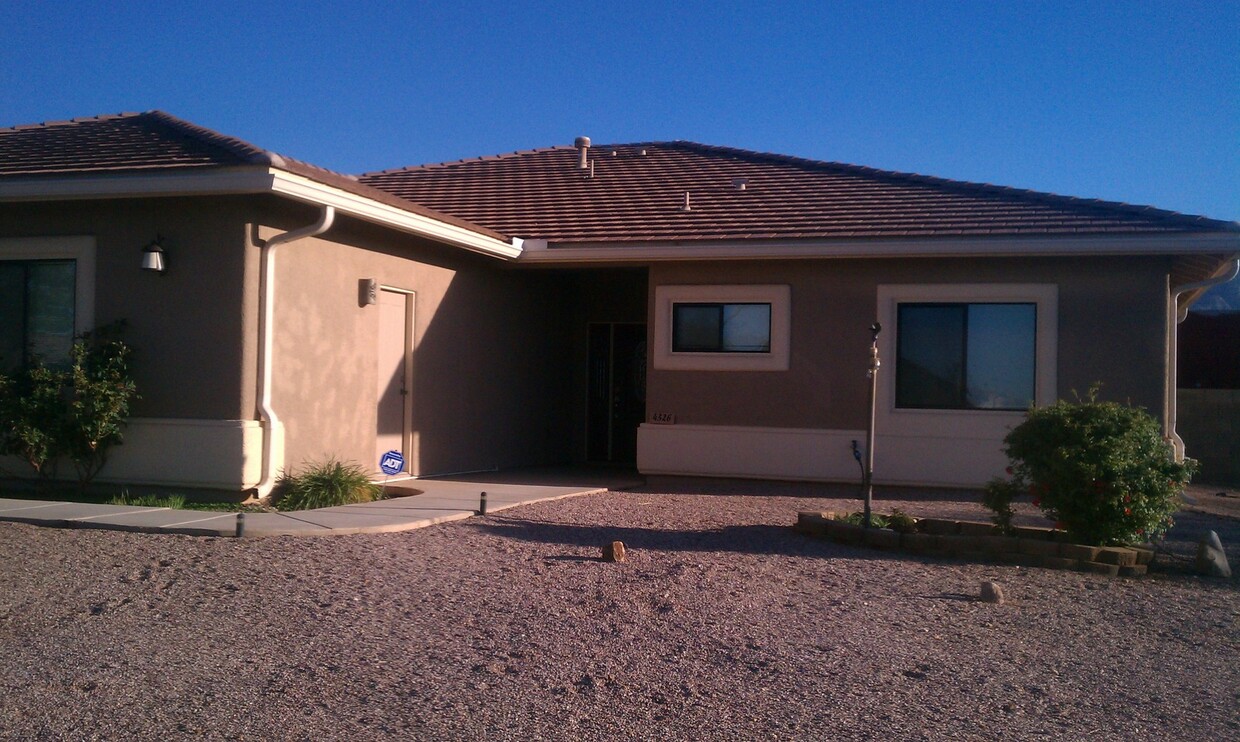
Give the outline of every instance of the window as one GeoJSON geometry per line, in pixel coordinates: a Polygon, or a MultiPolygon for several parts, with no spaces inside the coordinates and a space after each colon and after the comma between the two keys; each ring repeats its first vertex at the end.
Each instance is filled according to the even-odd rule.
{"type": "Polygon", "coordinates": [[[653,368],[657,370],[696,371],[787,371],[790,363],[791,290],[789,285],[736,284],[732,285],[655,285],[651,352],[653,368]]]}
{"type": "Polygon", "coordinates": [[[74,260],[19,260],[15,261],[0,261],[0,367],[9,368],[25,363],[36,357],[52,364],[67,362],[75,331],[76,264],[74,260]]]}
{"type": "Polygon", "coordinates": [[[758,353],[770,353],[771,305],[767,303],[675,303],[673,307],[673,352],[758,353]]]}
{"type": "Polygon", "coordinates": [[[93,327],[96,253],[95,238],[91,236],[57,236],[47,237],[0,238],[0,370],[7,370],[37,356],[50,363],[67,363],[73,338],[93,327]]]}
{"type": "Polygon", "coordinates": [[[958,303],[898,303],[897,315],[896,407],[919,409],[962,409],[1025,410],[1036,400],[1037,356],[1037,304],[1032,302],[958,303]]]}

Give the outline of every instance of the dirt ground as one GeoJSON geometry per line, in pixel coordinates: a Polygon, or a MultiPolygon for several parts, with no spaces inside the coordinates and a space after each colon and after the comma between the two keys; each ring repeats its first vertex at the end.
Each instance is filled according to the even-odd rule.
{"type": "MultiPolygon", "coordinates": [[[[812,540],[791,531],[798,510],[846,510],[860,507],[854,489],[739,481],[662,479],[640,489],[556,501],[406,533],[322,538],[224,539],[0,525],[0,740],[335,739],[647,739],[653,740],[872,739],[1233,739],[1240,736],[1240,582],[1196,577],[1187,570],[1197,540],[1206,529],[1219,531],[1234,566],[1240,566],[1240,520],[1184,511],[1161,556],[1164,572],[1136,579],[900,556],[812,540]],[[976,600],[981,581],[996,580],[1008,596],[1003,606],[976,600]],[[598,559],[601,544],[624,540],[629,561],[615,565],[598,559]]],[[[986,518],[972,493],[880,491],[875,509],[895,507],[920,516],[986,518]]],[[[1039,519],[1029,506],[1022,506],[1022,521],[1039,519]]]]}

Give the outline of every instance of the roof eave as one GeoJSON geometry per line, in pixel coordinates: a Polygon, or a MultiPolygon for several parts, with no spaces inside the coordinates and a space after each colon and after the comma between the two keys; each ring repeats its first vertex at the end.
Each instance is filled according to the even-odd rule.
{"type": "Polygon", "coordinates": [[[1240,232],[1190,232],[1192,233],[1025,237],[1009,236],[973,236],[920,238],[751,240],[670,243],[666,242],[578,243],[558,245],[542,240],[526,239],[519,262],[532,264],[646,262],[705,260],[807,259],[816,258],[975,257],[1195,254],[1200,253],[1229,253],[1240,249],[1240,232]]]}
{"type": "Polygon", "coordinates": [[[107,173],[67,176],[41,176],[25,178],[0,178],[0,202],[32,202],[37,201],[186,196],[236,195],[268,193],[319,206],[334,206],[340,213],[475,252],[508,260],[516,259],[522,252],[519,241],[507,242],[500,238],[385,203],[275,167],[237,167],[190,169],[154,173],[150,172],[107,173]]]}

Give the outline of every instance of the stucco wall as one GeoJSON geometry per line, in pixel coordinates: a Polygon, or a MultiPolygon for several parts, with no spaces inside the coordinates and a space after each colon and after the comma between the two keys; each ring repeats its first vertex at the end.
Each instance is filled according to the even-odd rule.
{"type": "Polygon", "coordinates": [[[129,321],[125,339],[135,348],[134,369],[142,398],[134,406],[135,417],[239,419],[253,417],[254,385],[244,381],[254,362],[245,345],[242,329],[242,298],[258,290],[244,281],[245,224],[253,205],[240,198],[187,199],[165,198],[157,199],[0,205],[0,237],[91,235],[97,239],[95,318],[97,326],[121,319],[129,321]],[[163,276],[141,271],[142,248],[161,234],[167,251],[168,271],[163,276]]]}
{"type": "Polygon", "coordinates": [[[1198,482],[1223,485],[1240,486],[1240,390],[1220,389],[1179,389],[1178,394],[1177,431],[1185,443],[1186,455],[1199,460],[1200,470],[1194,478],[1198,482]]]}
{"type": "MultiPolygon", "coordinates": [[[[791,291],[790,361],[787,371],[684,371],[649,368],[647,420],[639,435],[639,467],[645,472],[838,480],[854,480],[859,471],[851,455],[851,441],[863,443],[868,420],[868,327],[881,314],[877,302],[880,286],[1019,284],[1051,298],[1055,317],[1050,331],[1054,377],[1047,376],[1045,402],[1085,392],[1101,381],[1100,398],[1133,402],[1161,416],[1164,404],[1167,261],[1161,258],[1072,259],[860,260],[657,264],[650,268],[650,314],[654,317],[656,293],[660,285],[745,284],[788,285],[791,291]],[[656,413],[676,421],[670,425],[653,424],[656,413]]],[[[1003,471],[1002,436],[1023,417],[1019,412],[894,410],[890,391],[894,370],[893,345],[889,345],[880,370],[875,481],[905,484],[977,486],[1003,471]]],[[[890,344],[895,327],[887,326],[881,344],[890,344]]]]}
{"type": "Polygon", "coordinates": [[[286,464],[293,467],[329,455],[355,460],[374,470],[375,455],[378,307],[358,305],[358,279],[373,278],[382,284],[415,292],[412,406],[413,418],[412,473],[422,475],[566,461],[570,456],[567,385],[570,324],[564,321],[569,293],[550,273],[515,273],[497,261],[386,232],[345,218],[323,236],[280,247],[277,284],[274,404],[286,428],[286,464]]]}
{"type": "MultiPolygon", "coordinates": [[[[358,278],[368,278],[416,292],[414,374],[414,472],[424,474],[568,461],[573,455],[571,339],[575,284],[550,271],[517,272],[496,261],[340,217],[327,235],[280,246],[277,261],[276,337],[273,403],[284,424],[284,463],[292,466],[331,454],[375,467],[377,308],[358,305],[358,278]]],[[[239,489],[256,483],[262,434],[256,424],[261,240],[314,221],[316,210],[269,197],[122,200],[0,207],[0,237],[91,235],[96,239],[96,324],[127,318],[141,400],[135,406],[129,444],[118,449],[102,480],[239,489]],[[142,247],[162,234],[169,271],[162,277],[140,270],[142,247]]]]}
{"type": "Polygon", "coordinates": [[[792,287],[790,370],[757,372],[648,370],[648,412],[671,412],[679,422],[691,424],[842,428],[865,427],[869,326],[875,319],[877,289],[880,284],[958,283],[1050,283],[1059,286],[1058,383],[1060,397],[1070,397],[1074,389],[1084,393],[1095,381],[1103,382],[1101,397],[1131,401],[1159,414],[1163,405],[1163,390],[1166,263],[1159,259],[1126,258],[1118,259],[1019,259],[840,261],[804,261],[745,263],[659,263],[650,268],[652,317],[654,288],[660,285],[699,284],[787,284],[792,287]]]}

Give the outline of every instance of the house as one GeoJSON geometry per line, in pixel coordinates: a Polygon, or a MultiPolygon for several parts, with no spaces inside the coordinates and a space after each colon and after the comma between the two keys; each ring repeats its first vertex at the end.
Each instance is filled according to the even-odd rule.
{"type": "Polygon", "coordinates": [[[1045,404],[1102,381],[1102,397],[1133,401],[1156,413],[1174,437],[1176,317],[1211,283],[1226,278],[1240,252],[1240,225],[1152,209],[682,142],[559,147],[353,176],[330,172],[157,112],[147,112],[0,129],[0,268],[15,276],[23,302],[5,304],[0,347],[57,351],[71,332],[127,317],[142,397],[104,479],[263,493],[282,469],[331,454],[377,467],[381,452],[401,450],[411,477],[570,461],[636,466],[641,472],[841,481],[859,478],[852,445],[866,440],[870,324],[879,321],[875,482],[975,487],[1004,469],[1000,440],[1030,404],[1045,404]],[[166,271],[141,269],[156,239],[166,271]]]}

